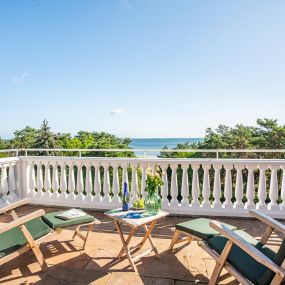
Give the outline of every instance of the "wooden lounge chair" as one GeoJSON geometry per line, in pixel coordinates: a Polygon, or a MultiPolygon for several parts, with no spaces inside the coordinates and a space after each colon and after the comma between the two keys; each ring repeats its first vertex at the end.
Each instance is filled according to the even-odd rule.
{"type": "MultiPolygon", "coordinates": [[[[204,223],[204,227],[197,221],[198,219],[188,222],[190,227],[187,231],[191,231],[191,238],[193,235],[193,231],[196,231],[194,237],[202,248],[212,257],[216,260],[216,264],[209,282],[210,285],[217,284],[221,272],[223,268],[225,269],[242,284],[255,284],[264,285],[271,284],[273,285],[282,283],[285,275],[284,265],[285,253],[285,240],[283,240],[279,249],[276,253],[265,245],[274,229],[285,235],[285,226],[279,222],[266,215],[254,210],[248,212],[254,217],[266,224],[267,228],[259,242],[247,233],[243,231],[217,221],[212,221],[205,219],[204,223]],[[196,228],[192,229],[194,224],[196,224],[196,228]],[[202,235],[207,233],[210,235],[202,235]],[[208,228],[206,225],[208,222],[208,228]]],[[[170,246],[171,250],[177,241],[179,235],[176,231],[170,246]]]]}
{"type": "Polygon", "coordinates": [[[85,247],[90,231],[92,231],[95,224],[100,224],[100,222],[92,216],[88,215],[70,220],[64,220],[56,218],[56,215],[61,212],[54,212],[45,214],[44,210],[38,210],[19,218],[15,211],[15,208],[30,203],[31,199],[24,199],[2,208],[0,208],[0,214],[8,214],[12,216],[13,221],[9,223],[0,226],[0,265],[9,261],[23,253],[31,249],[43,271],[47,269],[47,265],[43,256],[39,248],[39,244],[48,240],[61,231],[61,229],[70,226],[76,226],[72,239],[73,239],[77,236],[83,240],[83,250],[85,247]],[[82,226],[88,226],[87,234],[84,236],[80,231],[82,226]]]}

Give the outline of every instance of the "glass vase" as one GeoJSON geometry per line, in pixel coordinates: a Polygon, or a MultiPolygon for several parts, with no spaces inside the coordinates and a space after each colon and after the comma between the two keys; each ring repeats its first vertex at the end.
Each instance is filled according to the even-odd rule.
{"type": "Polygon", "coordinates": [[[150,214],[154,215],[158,213],[160,211],[161,207],[161,197],[155,192],[149,192],[145,198],[145,209],[148,214],[150,214]]]}

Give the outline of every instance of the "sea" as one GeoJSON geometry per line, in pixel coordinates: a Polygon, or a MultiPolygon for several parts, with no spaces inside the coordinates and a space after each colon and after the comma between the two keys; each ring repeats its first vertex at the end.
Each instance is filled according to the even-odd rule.
{"type": "MultiPolygon", "coordinates": [[[[136,149],[161,149],[165,147],[165,146],[170,149],[175,148],[178,144],[185,143],[189,142],[190,144],[192,143],[196,143],[204,140],[202,139],[204,138],[133,138],[129,146],[135,150],[136,149]]],[[[147,156],[156,156],[160,153],[155,151],[146,152],[147,156]]],[[[142,156],[145,154],[143,153],[134,151],[137,156],[142,156]]]]}

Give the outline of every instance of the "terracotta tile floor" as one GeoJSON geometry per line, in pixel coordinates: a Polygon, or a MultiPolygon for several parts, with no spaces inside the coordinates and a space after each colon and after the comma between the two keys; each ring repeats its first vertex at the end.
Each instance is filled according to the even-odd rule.
{"type": "MultiPolygon", "coordinates": [[[[90,234],[85,251],[81,251],[81,240],[71,241],[72,229],[64,230],[53,240],[41,245],[41,249],[49,266],[49,270],[43,274],[32,253],[28,252],[0,267],[0,284],[31,284],[58,285],[69,284],[75,285],[90,284],[125,284],[150,284],[155,285],[159,284],[174,285],[207,284],[215,262],[194,242],[186,246],[182,244],[171,253],[167,250],[174,231],[174,224],[191,218],[179,217],[168,217],[158,223],[153,233],[153,238],[161,257],[158,261],[152,254],[137,262],[138,274],[133,273],[126,258],[118,262],[113,261],[121,247],[120,239],[112,223],[102,212],[87,211],[103,222],[101,225],[96,226],[94,231],[90,234]]],[[[264,227],[259,221],[248,219],[217,219],[236,226],[247,231],[258,239],[264,231],[264,227]]],[[[18,209],[20,217],[41,207],[24,206],[18,209]]],[[[222,277],[220,284],[237,284],[226,272],[222,277]]],[[[280,238],[277,234],[270,239],[270,246],[276,248],[280,243],[280,238]]],[[[3,214],[0,218],[0,223],[6,223],[11,219],[3,214]]],[[[140,233],[131,241],[135,243],[140,240],[142,233],[140,233]]],[[[58,210],[54,208],[43,208],[47,212],[58,210]]]]}

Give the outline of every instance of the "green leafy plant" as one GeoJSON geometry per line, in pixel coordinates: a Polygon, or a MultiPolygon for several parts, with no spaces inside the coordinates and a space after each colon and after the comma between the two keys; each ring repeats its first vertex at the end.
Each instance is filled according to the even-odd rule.
{"type": "Polygon", "coordinates": [[[145,191],[149,193],[150,194],[156,192],[156,190],[160,187],[164,185],[164,183],[162,179],[162,176],[165,175],[160,169],[156,169],[154,173],[151,169],[148,169],[146,173],[147,177],[146,182],[146,186],[145,191]]]}

